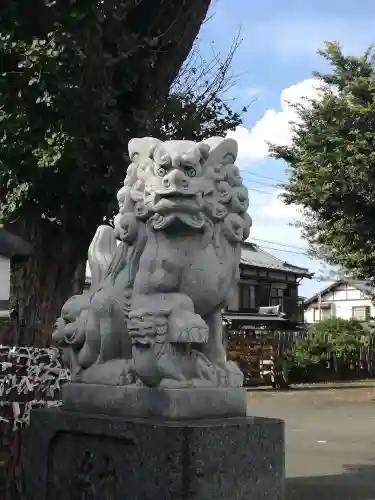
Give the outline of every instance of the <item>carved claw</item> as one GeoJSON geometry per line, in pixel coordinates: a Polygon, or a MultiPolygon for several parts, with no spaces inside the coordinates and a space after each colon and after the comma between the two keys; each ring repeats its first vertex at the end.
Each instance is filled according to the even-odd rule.
{"type": "Polygon", "coordinates": [[[200,344],[207,343],[209,335],[209,328],[203,319],[198,315],[189,311],[179,309],[173,311],[169,319],[168,340],[173,343],[200,344]]]}

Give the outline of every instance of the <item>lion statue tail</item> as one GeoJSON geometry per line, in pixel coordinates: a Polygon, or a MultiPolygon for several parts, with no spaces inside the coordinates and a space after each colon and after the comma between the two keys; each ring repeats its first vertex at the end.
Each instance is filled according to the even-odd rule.
{"type": "Polygon", "coordinates": [[[98,228],[88,249],[88,262],[91,274],[92,284],[92,288],[96,288],[103,280],[107,273],[116,253],[117,247],[117,242],[113,228],[105,225],[98,226],[98,228]]]}

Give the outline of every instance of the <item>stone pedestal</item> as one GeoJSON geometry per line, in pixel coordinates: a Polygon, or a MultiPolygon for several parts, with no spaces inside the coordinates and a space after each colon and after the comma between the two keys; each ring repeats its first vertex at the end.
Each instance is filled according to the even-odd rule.
{"type": "Polygon", "coordinates": [[[122,418],[113,416],[93,415],[78,411],[62,409],[38,409],[32,412],[28,448],[29,458],[28,477],[28,500],[225,500],[284,500],[284,426],[282,421],[254,417],[170,421],[122,418]]]}
{"type": "Polygon", "coordinates": [[[215,387],[171,388],[156,388],[124,386],[70,383],[64,385],[62,395],[63,403],[65,410],[83,411],[90,414],[104,414],[127,418],[150,418],[179,420],[209,418],[246,417],[246,389],[242,387],[236,388],[215,387]]]}

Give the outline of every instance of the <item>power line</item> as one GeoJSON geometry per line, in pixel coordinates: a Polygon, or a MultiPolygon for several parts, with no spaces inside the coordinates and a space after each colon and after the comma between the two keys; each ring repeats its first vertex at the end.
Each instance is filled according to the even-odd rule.
{"type": "Polygon", "coordinates": [[[309,250],[308,249],[300,246],[292,245],[279,242],[276,241],[268,240],[256,237],[250,236],[253,240],[259,241],[267,243],[270,243],[275,245],[279,245],[283,247],[287,247],[305,251],[309,250]]]}
{"type": "Polygon", "coordinates": [[[276,184],[272,184],[269,182],[267,182],[256,180],[252,178],[248,177],[244,175],[242,175],[242,179],[247,182],[249,182],[262,185],[267,186],[278,188],[279,186],[276,184]]]}
{"type": "Polygon", "coordinates": [[[324,283],[325,282],[334,282],[338,280],[334,278],[324,278],[317,276],[315,276],[310,279],[324,283]]]}
{"type": "MultiPolygon", "coordinates": [[[[278,248],[267,246],[260,245],[255,243],[259,249],[270,250],[298,255],[303,255],[311,259],[312,259],[308,253],[304,252],[295,251],[282,248],[278,248]]],[[[309,279],[320,282],[324,283],[325,282],[333,282],[337,280],[337,278],[333,277],[329,277],[325,278],[317,276],[314,276],[309,279]]],[[[302,247],[295,246],[291,245],[285,245],[281,243],[272,242],[271,240],[264,240],[256,238],[252,238],[258,241],[264,241],[274,243],[280,245],[287,246],[293,248],[302,249],[302,247]]]]}
{"type": "MultiPolygon", "coordinates": [[[[244,179],[246,181],[246,185],[248,183],[253,183],[269,187],[275,189],[277,189],[281,187],[281,186],[261,182],[252,180],[244,179]]],[[[249,191],[255,191],[270,195],[275,196],[276,193],[274,191],[273,193],[269,191],[261,190],[256,188],[252,188],[247,185],[248,186],[246,186],[249,191]]]]}
{"type": "MultiPolygon", "coordinates": [[[[286,249],[260,245],[254,242],[260,249],[270,250],[287,253],[306,256],[312,259],[308,253],[304,252],[295,251],[286,249]]],[[[327,278],[316,276],[311,277],[312,280],[324,283],[331,282],[331,283],[335,282],[339,278],[333,277],[325,277],[327,278]]],[[[294,245],[289,245],[278,242],[275,242],[271,240],[266,240],[258,238],[252,237],[253,240],[261,241],[271,243],[277,245],[293,248],[300,249],[302,250],[302,248],[294,245]]]]}
{"type": "Polygon", "coordinates": [[[259,174],[253,172],[245,169],[238,169],[242,172],[248,175],[250,175],[258,177],[263,178],[277,182],[284,183],[285,181],[272,177],[259,174]]]}
{"type": "Polygon", "coordinates": [[[258,189],[254,188],[248,188],[250,187],[246,188],[250,191],[253,191],[265,194],[272,196],[275,196],[275,193],[272,193],[268,191],[258,189]]]}
{"type": "Polygon", "coordinates": [[[262,249],[267,249],[282,252],[294,254],[300,255],[304,255],[308,257],[310,256],[305,252],[294,251],[285,249],[283,249],[272,247],[260,245],[257,245],[258,247],[262,249]]]}
{"type": "Polygon", "coordinates": [[[255,183],[256,184],[262,185],[274,188],[278,188],[282,186],[280,186],[275,184],[266,183],[261,181],[257,181],[252,179],[245,179],[247,178],[243,179],[247,182],[255,183]]]}

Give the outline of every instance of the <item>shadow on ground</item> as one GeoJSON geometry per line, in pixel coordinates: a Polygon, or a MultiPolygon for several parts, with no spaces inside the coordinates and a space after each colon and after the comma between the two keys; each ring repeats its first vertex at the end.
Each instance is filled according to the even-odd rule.
{"type": "Polygon", "coordinates": [[[270,386],[256,386],[252,387],[250,386],[246,387],[248,392],[275,392],[279,393],[292,392],[299,392],[322,391],[334,390],[337,391],[341,390],[362,389],[375,389],[375,385],[374,382],[362,383],[350,382],[344,383],[328,383],[305,385],[296,385],[292,384],[289,388],[284,388],[276,389],[270,386]]]}
{"type": "Polygon", "coordinates": [[[349,383],[345,384],[341,383],[339,384],[327,384],[316,386],[313,385],[309,386],[304,386],[292,385],[290,391],[313,391],[341,390],[364,389],[368,388],[369,389],[374,389],[374,383],[349,383]]]}
{"type": "Polygon", "coordinates": [[[286,500],[375,500],[375,465],[359,465],[357,466],[345,466],[346,472],[340,475],[333,475],[310,477],[300,477],[287,479],[286,491],[287,490],[286,500]]]}

